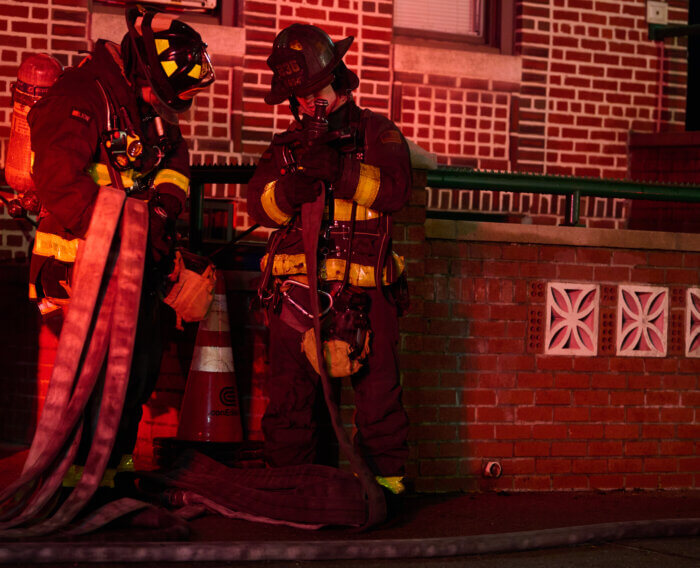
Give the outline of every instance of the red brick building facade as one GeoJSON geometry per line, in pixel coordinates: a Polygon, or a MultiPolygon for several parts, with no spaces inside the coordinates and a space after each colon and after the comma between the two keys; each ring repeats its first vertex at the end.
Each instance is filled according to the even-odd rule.
{"type": "MultiPolygon", "coordinates": [[[[533,222],[530,226],[426,219],[426,210],[455,208],[456,200],[426,186],[419,171],[412,201],[396,227],[397,250],[407,258],[413,299],[412,311],[401,321],[404,398],[412,422],[410,474],[419,490],[524,490],[693,488],[700,482],[698,381],[700,361],[697,345],[700,243],[693,235],[651,237],[643,231],[624,231],[631,206],[624,200],[584,198],[581,213],[586,228],[556,227],[562,218],[562,199],[538,194],[466,193],[459,211],[514,213],[533,222]],[[644,328],[646,343],[632,342],[630,329],[659,309],[658,325],[644,328]],[[482,467],[487,460],[500,460],[504,475],[498,479],[483,478],[482,467]],[[578,343],[571,337],[563,320],[577,322],[578,343]],[[634,306],[643,310],[645,318],[635,319],[634,306]]],[[[493,0],[491,14],[499,14],[497,40],[482,45],[431,36],[420,38],[393,29],[394,0],[256,0],[237,3],[231,20],[222,24],[213,16],[191,16],[210,48],[218,79],[211,91],[199,97],[182,123],[195,163],[254,163],[274,132],[285,127],[291,116],[283,106],[269,108],[262,99],[272,76],[265,62],[275,33],[293,21],[323,26],[333,38],[356,36],[345,61],[361,78],[358,102],[394,119],[409,139],[435,155],[440,165],[609,178],[648,176],[648,170],[632,169],[628,145],[632,135],[683,132],[685,122],[687,51],[684,38],[653,42],[648,37],[644,0],[493,0]]],[[[119,11],[88,0],[0,0],[0,169],[9,137],[12,104],[9,88],[21,60],[32,52],[47,51],[69,66],[97,37],[121,38],[119,11]]],[[[0,377],[0,440],[21,441],[29,437],[38,398],[49,375],[33,346],[39,331],[30,307],[23,305],[22,270],[32,228],[9,219],[2,207],[0,257],[13,266],[0,270],[6,313],[22,323],[21,337],[5,328],[3,353],[9,360],[0,377]]],[[[248,436],[258,439],[260,413],[264,405],[265,347],[262,323],[247,308],[254,273],[227,274],[237,375],[248,436]]],[[[187,354],[194,332],[174,338],[164,362],[162,378],[143,422],[141,451],[147,455],[153,437],[174,435],[187,371],[187,354]]],[[[246,229],[245,185],[207,185],[207,196],[237,200],[236,229],[246,229]]],[[[687,24],[688,0],[668,1],[670,23],[687,24]]],[[[349,403],[343,408],[350,423],[352,410],[349,403]]]]}

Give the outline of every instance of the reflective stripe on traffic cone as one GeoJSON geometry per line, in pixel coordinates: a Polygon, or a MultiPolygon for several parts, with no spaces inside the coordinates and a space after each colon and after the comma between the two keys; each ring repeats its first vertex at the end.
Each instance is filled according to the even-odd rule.
{"type": "Polygon", "coordinates": [[[216,275],[216,285],[214,298],[209,314],[199,325],[190,370],[181,408],[180,419],[176,439],[181,440],[204,442],[239,442],[243,439],[238,395],[233,360],[226,294],[226,288],[223,275],[219,270],[216,275]]]}

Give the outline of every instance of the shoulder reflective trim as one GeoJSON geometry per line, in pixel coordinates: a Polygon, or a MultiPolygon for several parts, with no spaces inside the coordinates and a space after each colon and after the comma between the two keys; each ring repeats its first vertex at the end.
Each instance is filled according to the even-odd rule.
{"type": "Polygon", "coordinates": [[[359,205],[370,206],[374,203],[380,188],[380,171],[377,167],[361,163],[358,184],[353,198],[359,205]]]}
{"type": "Polygon", "coordinates": [[[276,180],[275,180],[268,183],[264,188],[261,198],[261,203],[264,210],[269,217],[275,222],[281,225],[283,225],[289,222],[291,218],[291,216],[282,211],[278,206],[275,198],[276,180]]]}
{"type": "Polygon", "coordinates": [[[155,47],[158,54],[160,54],[167,49],[170,45],[170,44],[169,40],[165,39],[155,39],[155,47]]]}
{"type": "Polygon", "coordinates": [[[173,61],[162,61],[161,64],[167,76],[170,77],[177,69],[177,63],[173,61]]]}
{"type": "MultiPolygon", "coordinates": [[[[353,202],[349,200],[335,199],[334,202],[334,218],[338,221],[351,221],[352,205],[353,202]]],[[[368,207],[358,204],[356,214],[356,221],[366,221],[380,217],[380,213],[368,207]]]]}
{"type": "Polygon", "coordinates": [[[394,494],[397,495],[401,494],[405,492],[405,487],[403,483],[403,477],[394,476],[390,477],[376,476],[375,478],[378,484],[384,487],[394,494]]]}
{"type": "Polygon", "coordinates": [[[193,77],[194,79],[198,79],[201,77],[202,73],[202,69],[201,65],[197,64],[193,66],[193,68],[186,74],[189,76],[193,77]]]}
{"type": "MultiPolygon", "coordinates": [[[[88,173],[95,183],[101,186],[111,186],[111,179],[108,168],[105,164],[99,163],[93,163],[86,169],[86,173],[88,173]]],[[[125,171],[121,172],[121,176],[124,187],[129,188],[134,184],[133,179],[136,172],[132,169],[130,169],[125,171]]]]}
{"type": "MultiPolygon", "coordinates": [[[[275,256],[272,271],[273,276],[288,276],[306,273],[306,265],[304,253],[298,254],[279,254],[275,256]]],[[[376,286],[375,270],[373,266],[351,263],[349,274],[349,284],[364,287],[372,287],[376,286]]],[[[319,265],[319,272],[322,279],[330,281],[340,281],[344,278],[346,262],[344,259],[328,259],[319,265]]],[[[392,257],[398,276],[405,270],[405,259],[392,251],[392,257]]],[[[265,270],[268,260],[267,253],[260,262],[261,270],[265,270]]],[[[384,269],[382,281],[384,285],[389,284],[386,275],[386,269],[384,269]]]]}
{"type": "Polygon", "coordinates": [[[69,263],[74,262],[81,239],[67,240],[57,235],[40,231],[36,231],[33,253],[43,256],[50,257],[54,257],[58,260],[69,263]]]}
{"type": "Polygon", "coordinates": [[[189,195],[189,191],[190,181],[188,177],[172,169],[161,169],[156,175],[154,179],[154,187],[156,190],[161,183],[170,183],[178,187],[184,191],[186,195],[189,195]]]}

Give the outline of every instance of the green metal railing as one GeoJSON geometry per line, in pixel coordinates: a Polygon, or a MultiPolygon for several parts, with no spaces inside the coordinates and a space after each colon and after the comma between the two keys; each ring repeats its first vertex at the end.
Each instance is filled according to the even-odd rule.
{"type": "Polygon", "coordinates": [[[637,199],[665,201],[700,202],[700,185],[670,184],[623,180],[546,175],[473,170],[461,168],[439,168],[426,171],[428,187],[439,189],[462,189],[562,195],[567,196],[566,205],[565,225],[577,226],[580,215],[580,196],[590,196],[610,198],[637,199]]]}
{"type": "MultiPolygon", "coordinates": [[[[576,226],[580,218],[580,197],[585,196],[612,198],[655,200],[660,201],[700,202],[700,185],[660,183],[625,180],[592,178],[476,170],[464,168],[451,168],[441,167],[433,170],[426,170],[427,186],[436,189],[461,189],[561,195],[566,195],[565,225],[576,226]]],[[[193,166],[190,201],[190,246],[195,250],[201,246],[202,224],[203,185],[209,183],[247,183],[254,172],[255,165],[239,166],[222,165],[218,166],[193,166]]]]}
{"type": "MultiPolygon", "coordinates": [[[[427,186],[436,189],[461,189],[563,195],[567,196],[565,225],[578,225],[580,213],[580,200],[582,196],[700,203],[700,186],[688,184],[657,183],[626,180],[591,178],[475,170],[464,168],[451,168],[442,167],[432,170],[426,170],[427,186]]],[[[190,207],[190,249],[197,250],[201,249],[203,231],[204,185],[213,183],[234,184],[247,184],[255,170],[255,165],[214,165],[208,166],[192,165],[190,207]]]]}
{"type": "Polygon", "coordinates": [[[189,249],[195,251],[200,251],[202,243],[204,208],[204,185],[213,183],[236,184],[247,184],[255,170],[255,165],[192,165],[191,172],[189,206],[189,249]]]}

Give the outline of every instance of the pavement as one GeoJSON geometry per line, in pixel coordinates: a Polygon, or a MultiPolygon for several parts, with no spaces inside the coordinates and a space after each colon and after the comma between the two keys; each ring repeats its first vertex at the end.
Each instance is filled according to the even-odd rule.
{"type": "MultiPolygon", "coordinates": [[[[182,540],[151,539],[148,530],[111,525],[84,537],[53,536],[31,541],[0,543],[0,564],[13,566],[110,567],[133,565],[168,567],[262,566],[269,567],[429,567],[527,568],[552,567],[700,568],[700,491],[606,492],[574,492],[435,494],[413,494],[406,497],[402,516],[367,533],[332,527],[313,531],[226,518],[212,513],[189,520],[190,536],[182,540]]],[[[0,446],[0,489],[17,477],[27,452],[22,448],[0,446]]]]}

